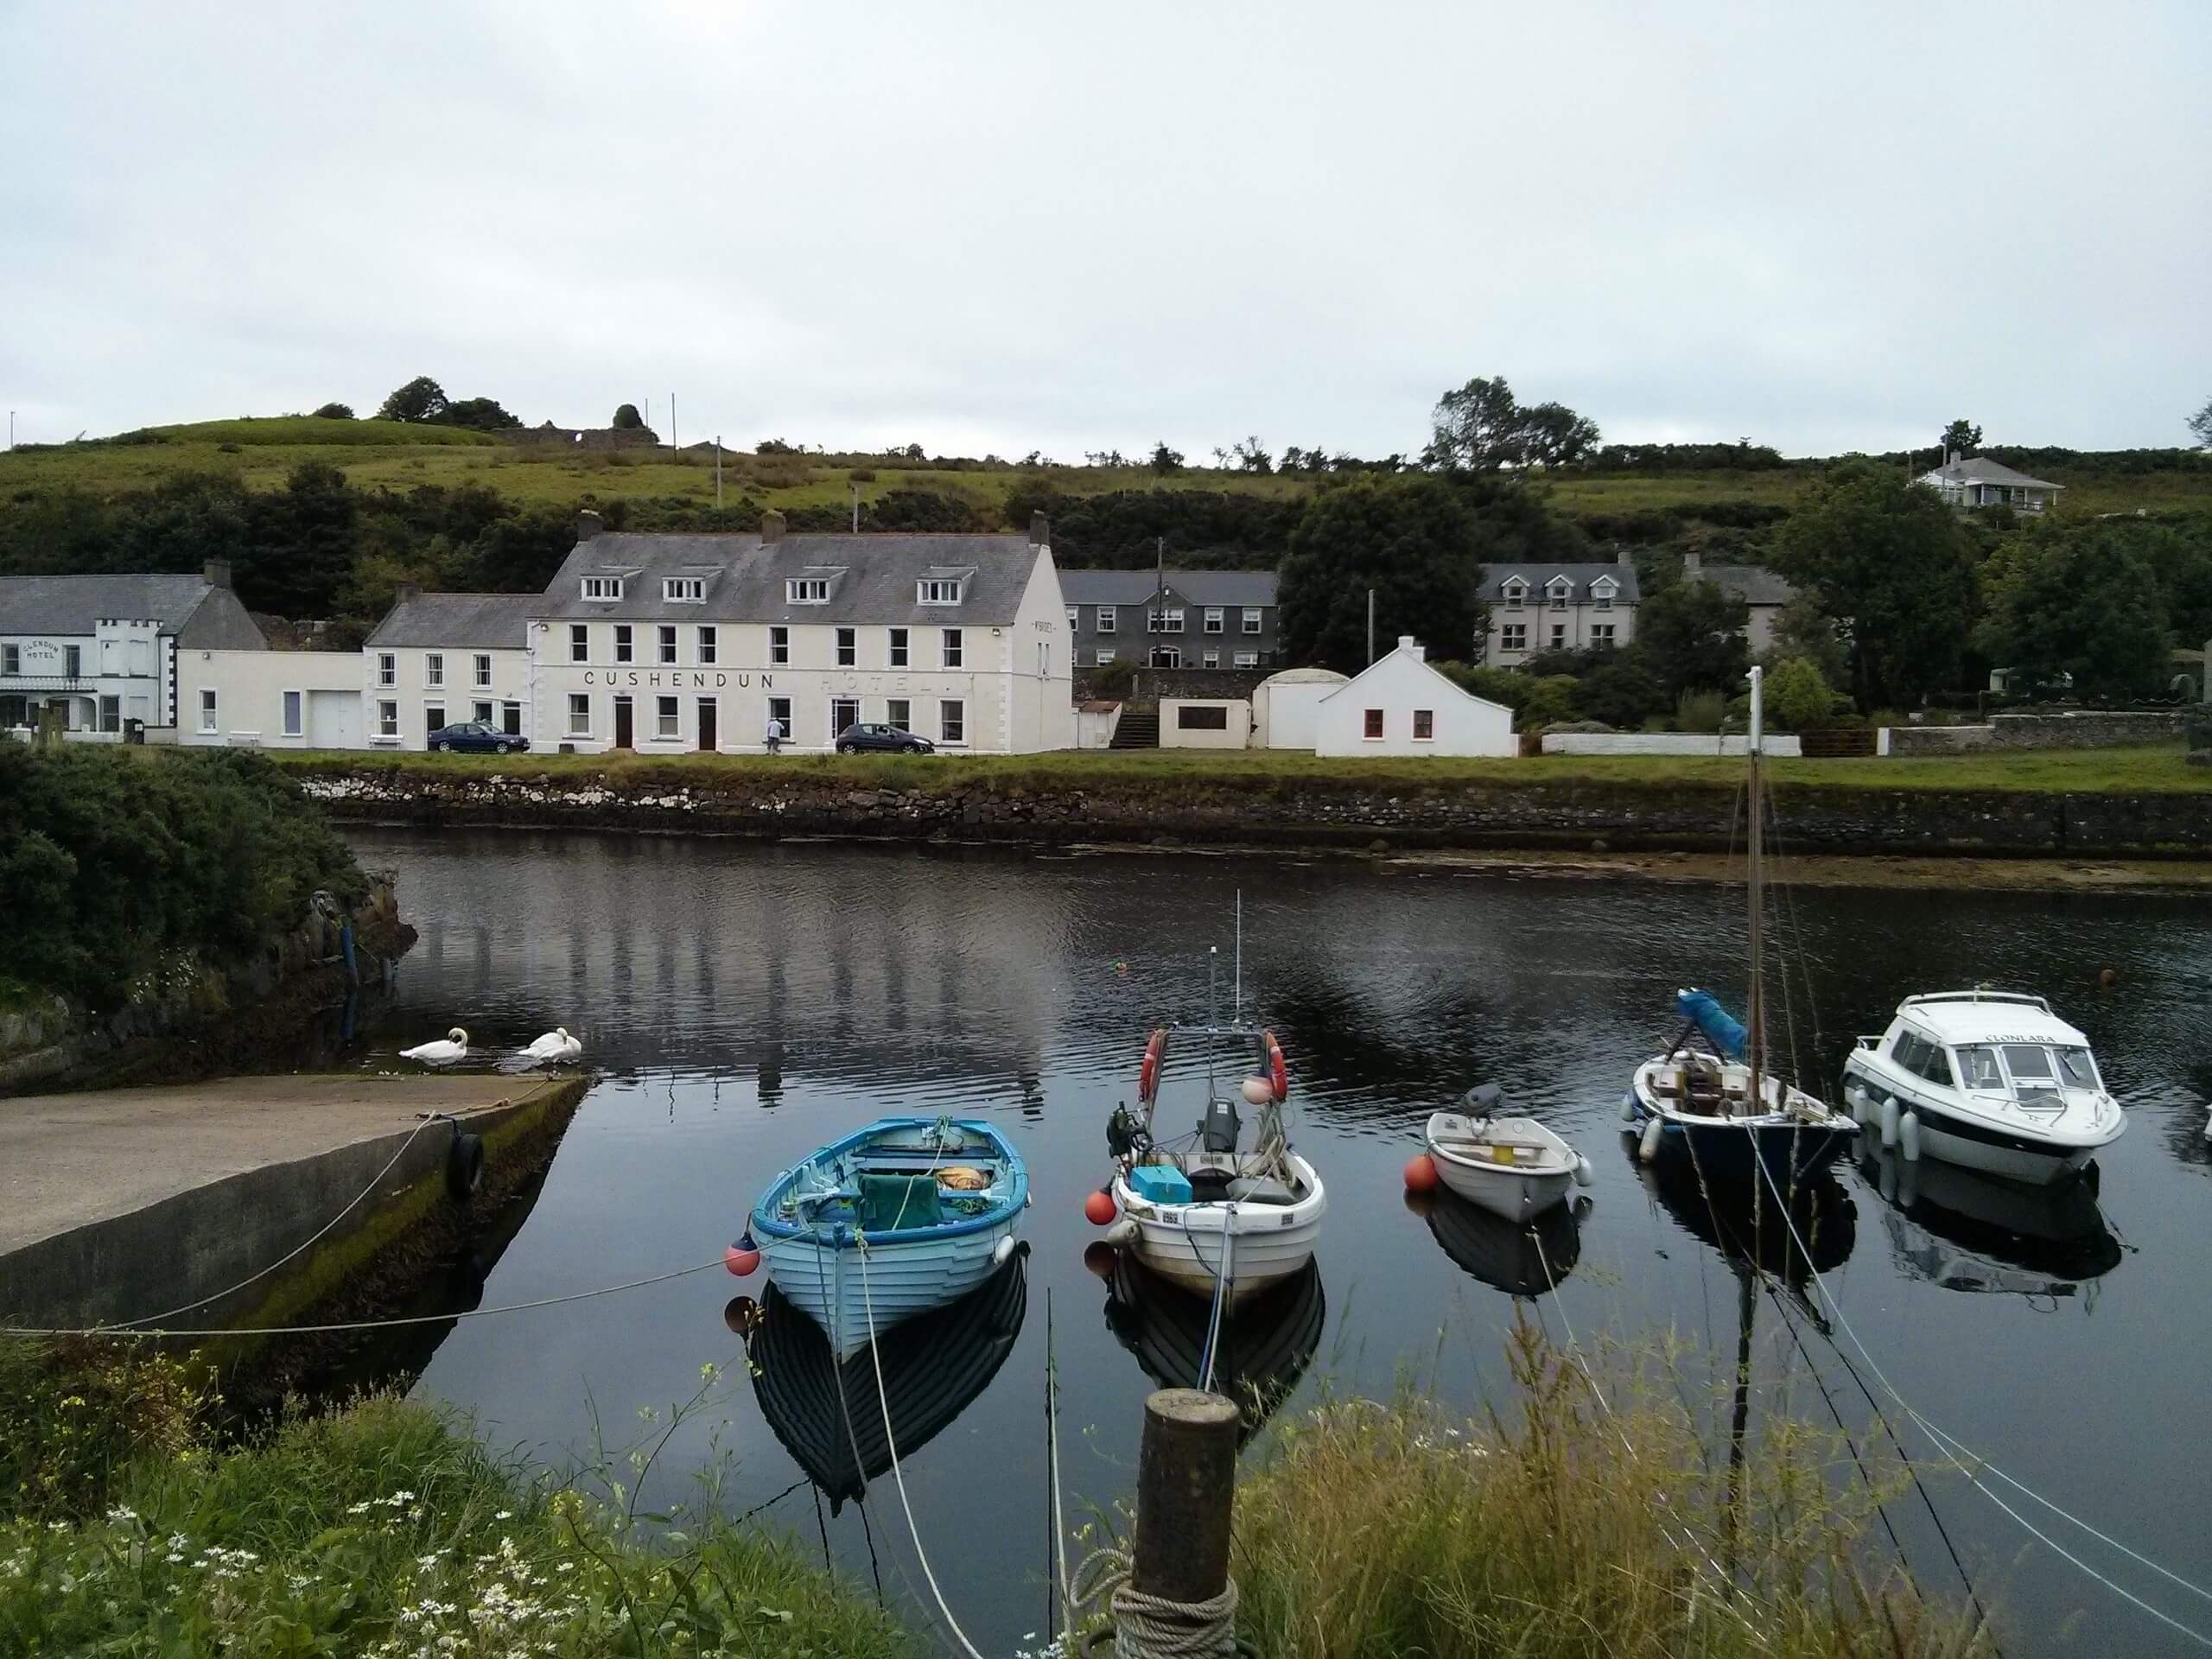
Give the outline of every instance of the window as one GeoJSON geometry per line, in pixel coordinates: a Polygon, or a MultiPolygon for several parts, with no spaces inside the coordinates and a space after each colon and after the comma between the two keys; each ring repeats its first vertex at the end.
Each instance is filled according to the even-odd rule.
{"type": "Polygon", "coordinates": [[[1556,651],[1565,650],[1567,644],[1567,624],[1556,622],[1551,625],[1550,634],[1550,649],[1556,651]]]}
{"type": "Polygon", "coordinates": [[[665,577],[662,583],[664,601],[684,603],[703,603],[705,582],[702,576],[665,577]]]}
{"type": "Polygon", "coordinates": [[[1548,585],[1548,591],[1551,607],[1554,609],[1563,609],[1567,607],[1571,592],[1571,584],[1563,579],[1548,585]]]}
{"type": "Polygon", "coordinates": [[[1040,640],[1038,645],[1038,677],[1040,680],[1049,680],[1051,677],[1051,643],[1040,640]]]}
{"type": "Polygon", "coordinates": [[[964,701],[948,699],[940,701],[940,741],[948,744],[964,744],[964,701]]]}
{"type": "MultiPolygon", "coordinates": [[[[1955,1086],[1948,1051],[1909,1031],[1900,1033],[1894,1043],[1891,1052],[1892,1058],[1904,1069],[1947,1087],[1955,1086]]],[[[2040,1056],[2041,1050],[2030,1051],[2040,1056]]]]}
{"type": "Polygon", "coordinates": [[[1258,665],[1259,655],[1256,652],[1248,651],[1241,651],[1234,653],[1234,665],[1238,668],[1253,668],[1258,665]]]}
{"type": "Polygon", "coordinates": [[[1384,711],[1379,709],[1369,709],[1364,711],[1363,738],[1370,740],[1381,740],[1384,734],[1384,711]]]}
{"type": "Polygon", "coordinates": [[[1601,649],[1611,649],[1616,642],[1616,626],[1611,624],[1593,624],[1591,629],[1591,642],[1592,646],[1601,649]]]}
{"type": "Polygon", "coordinates": [[[830,728],[833,740],[860,721],[860,706],[858,699],[850,697],[836,697],[831,700],[830,728]]]}
{"type": "Polygon", "coordinates": [[[2007,1092],[2007,1087],[1999,1069],[1996,1048],[1985,1045],[1962,1046],[1956,1052],[1966,1088],[1981,1091],[2007,1092]]]}
{"type": "Polygon", "coordinates": [[[582,598],[588,601],[609,602],[620,601],[623,597],[624,583],[622,578],[604,576],[587,576],[582,579],[582,598]]]}
{"type": "Polygon", "coordinates": [[[200,692],[200,732],[213,733],[218,729],[218,695],[215,688],[202,688],[200,692]]]}
{"type": "Polygon", "coordinates": [[[82,671],[82,651],[80,645],[68,645],[64,647],[64,670],[66,677],[72,680],[80,678],[82,671]]]}
{"type": "Polygon", "coordinates": [[[886,702],[886,717],[887,724],[902,730],[908,729],[911,717],[911,709],[909,701],[906,699],[890,699],[886,702]]]}
{"type": "Polygon", "coordinates": [[[793,737],[791,699],[786,697],[771,697],[768,701],[768,717],[777,722],[785,741],[791,741],[793,737]]]}
{"type": "Polygon", "coordinates": [[[1594,608],[1600,611],[1609,611],[1613,607],[1614,590],[1610,585],[1592,588],[1592,599],[1594,608]]]}
{"type": "Polygon", "coordinates": [[[776,625],[770,627],[770,662],[772,665],[787,665],[790,661],[790,631],[787,626],[776,625]]]}
{"type": "Polygon", "coordinates": [[[702,625],[696,630],[696,660],[702,665],[714,665],[717,661],[718,643],[716,627],[710,625],[702,625]]]}
{"type": "Polygon", "coordinates": [[[397,661],[395,653],[378,653],[377,660],[378,667],[378,676],[377,683],[380,686],[394,686],[397,682],[397,661]]]}
{"type": "Polygon", "coordinates": [[[918,582],[917,602],[923,605],[957,605],[961,603],[963,582],[956,579],[924,579],[918,582]]]}
{"type": "Polygon", "coordinates": [[[1116,659],[1116,653],[1113,648],[1101,648],[1096,651],[1094,659],[1096,665],[1103,666],[1111,664],[1116,659]]]}
{"type": "Polygon", "coordinates": [[[472,707],[472,720],[478,724],[489,727],[493,718],[493,703],[489,701],[475,701],[472,707]]]}
{"type": "Polygon", "coordinates": [[[0,654],[0,672],[9,676],[17,676],[21,674],[21,652],[19,645],[9,644],[0,654]]]}
{"type": "Polygon", "coordinates": [[[1224,705],[1211,705],[1183,703],[1177,708],[1177,728],[1183,730],[1215,730],[1226,731],[1228,728],[1228,708],[1224,705]]]}
{"type": "Polygon", "coordinates": [[[575,624],[569,628],[570,663],[588,663],[588,629],[587,625],[575,624]]]}
{"type": "Polygon", "coordinates": [[[904,627],[893,627],[888,630],[888,663],[892,668],[904,668],[909,665],[909,631],[904,627]]]}
{"type": "Polygon", "coordinates": [[[1503,602],[1509,608],[1520,608],[1524,602],[1527,590],[1526,585],[1518,580],[1508,582],[1503,588],[1503,602]]]}
{"type": "Polygon", "coordinates": [[[1208,634],[1222,634],[1225,630],[1225,613],[1223,607],[1206,607],[1204,613],[1203,631],[1208,634]]]}
{"type": "Polygon", "coordinates": [[[1527,649],[1527,625],[1521,623],[1507,623],[1501,626],[1501,649],[1509,652],[1522,652],[1527,649]]]}
{"type": "Polygon", "coordinates": [[[493,658],[489,653],[475,653],[474,659],[474,687],[480,689],[489,689],[493,682],[493,658]]]}
{"type": "Polygon", "coordinates": [[[632,624],[617,624],[614,629],[614,659],[620,663],[633,662],[633,639],[632,624]]]}
{"type": "MultiPolygon", "coordinates": [[[[99,729],[104,733],[119,733],[121,729],[120,696],[103,695],[99,700],[99,729]]],[[[286,692],[285,696],[287,712],[287,735],[297,735],[296,716],[298,693],[286,692]]]]}
{"type": "Polygon", "coordinates": [[[1413,736],[1415,741],[1433,741],[1433,710],[1415,709],[1413,712],[1413,736]]]}
{"type": "Polygon", "coordinates": [[[1079,628],[1079,607],[1071,606],[1066,608],[1066,617],[1071,631],[1079,628]]]}
{"type": "Polygon", "coordinates": [[[677,661],[677,628],[672,625],[661,625],[658,631],[658,661],[664,665],[672,665],[677,661]]]}
{"type": "Polygon", "coordinates": [[[963,631],[957,628],[942,629],[943,667],[949,669],[961,668],[963,664],[963,631]]]}
{"type": "Polygon", "coordinates": [[[1242,609],[1242,632],[1248,635],[1257,635],[1262,632],[1262,618],[1261,607],[1248,607],[1242,609]]]}
{"type": "Polygon", "coordinates": [[[590,729],[590,699],[587,693],[570,693],[568,698],[568,732],[572,736],[588,735],[590,729]]]}
{"type": "Polygon", "coordinates": [[[1181,633],[1184,630],[1184,612],[1180,607],[1155,607],[1147,610],[1147,632],[1181,633]]]}
{"type": "Polygon", "coordinates": [[[427,687],[434,689],[442,687],[444,683],[444,664],[442,653],[428,653],[424,659],[424,683],[427,687]]]}
{"type": "Polygon", "coordinates": [[[657,718],[656,733],[659,737],[674,738],[680,735],[678,699],[672,696],[662,696],[656,698],[657,718]]]}
{"type": "Polygon", "coordinates": [[[786,601],[792,604],[823,604],[828,602],[830,582],[826,577],[788,578],[786,585],[786,601]]]}
{"type": "MultiPolygon", "coordinates": [[[[399,705],[396,700],[382,700],[378,702],[378,737],[396,740],[399,735],[399,705]]],[[[212,721],[212,709],[203,708],[203,721],[212,721]]],[[[211,693],[205,696],[208,699],[213,699],[211,693]]]]}
{"type": "Polygon", "coordinates": [[[2082,1047],[2061,1047],[2054,1050],[2062,1080],[2067,1087],[2098,1090],[2101,1085],[2090,1051],[2082,1047]]]}
{"type": "Polygon", "coordinates": [[[1218,668],[1220,661],[1220,654],[1217,650],[1209,649],[1202,653],[1202,666],[1208,668],[1218,668]]]}
{"type": "Polygon", "coordinates": [[[841,667],[853,667],[856,662],[856,630],[852,627],[838,627],[835,632],[836,664],[841,667]]]}
{"type": "Polygon", "coordinates": [[[1098,606],[1096,612],[1096,632],[1100,634],[1111,634],[1116,632],[1116,607],[1113,606],[1098,606]]]}
{"type": "Polygon", "coordinates": [[[425,730],[427,734],[434,734],[445,727],[448,723],[445,706],[442,702],[425,704],[425,730]]]}
{"type": "Polygon", "coordinates": [[[282,693],[282,714],[283,734],[289,737],[296,737],[303,734],[303,693],[293,690],[287,690],[282,693]]]}

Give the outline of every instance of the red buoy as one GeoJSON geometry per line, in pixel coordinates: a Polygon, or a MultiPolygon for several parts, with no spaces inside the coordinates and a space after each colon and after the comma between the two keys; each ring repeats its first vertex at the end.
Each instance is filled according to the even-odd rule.
{"type": "Polygon", "coordinates": [[[762,1255],[748,1233],[725,1249],[725,1266],[733,1275],[742,1277],[749,1275],[759,1269],[762,1255]]]}
{"type": "Polygon", "coordinates": [[[1440,1181],[1439,1173],[1432,1157],[1425,1152],[1414,1157],[1405,1165],[1403,1173],[1404,1185],[1410,1192],[1427,1192],[1435,1190],[1440,1181]]]}
{"type": "Polygon", "coordinates": [[[1101,1189],[1090,1193],[1085,1200],[1084,1212],[1086,1217],[1092,1224],[1103,1227],[1112,1224],[1117,1217],[1117,1206],[1111,1194],[1101,1189]]]}

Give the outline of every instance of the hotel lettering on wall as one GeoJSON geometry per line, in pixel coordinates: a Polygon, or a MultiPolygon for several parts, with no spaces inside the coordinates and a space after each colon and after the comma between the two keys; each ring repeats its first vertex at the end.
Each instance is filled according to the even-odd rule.
{"type": "MultiPolygon", "coordinates": [[[[587,669],[582,672],[582,683],[614,688],[721,689],[733,684],[741,688],[750,688],[757,677],[747,672],[683,671],[595,671],[587,669]]],[[[764,672],[757,676],[759,683],[765,689],[772,687],[772,676],[764,672]]]]}

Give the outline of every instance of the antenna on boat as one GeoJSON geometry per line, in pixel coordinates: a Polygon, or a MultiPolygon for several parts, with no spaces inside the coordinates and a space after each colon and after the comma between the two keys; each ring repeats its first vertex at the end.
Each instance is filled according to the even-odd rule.
{"type": "Polygon", "coordinates": [[[1242,898],[1240,887],[1236,894],[1235,950],[1235,970],[1231,1026],[1241,1023],[1242,1012],[1241,1001],[1241,973],[1242,944],[1241,922],[1242,898]]]}
{"type": "Polygon", "coordinates": [[[1207,1099],[1210,1103],[1214,1096],[1214,1039],[1218,1031],[1217,1006],[1217,982],[1218,947],[1209,946],[1209,1018],[1207,1052],[1207,1099]]]}

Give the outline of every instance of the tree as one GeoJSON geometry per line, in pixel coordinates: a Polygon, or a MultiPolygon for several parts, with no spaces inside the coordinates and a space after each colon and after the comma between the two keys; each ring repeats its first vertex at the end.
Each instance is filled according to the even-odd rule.
{"type": "Polygon", "coordinates": [[[1232,446],[1229,453],[1236,461],[1240,469],[1250,473],[1263,474],[1271,474],[1274,470],[1270,455],[1257,435],[1253,435],[1232,446]]]}
{"type": "Polygon", "coordinates": [[[1280,579],[1281,645],[1290,660],[1354,672],[1366,665],[1369,591],[1374,594],[1374,632],[1378,653],[1400,634],[1414,634],[1454,656],[1487,630],[1486,609],[1480,598],[1483,569],[1478,524],[1452,490],[1438,480],[1420,478],[1385,483],[1364,480],[1323,491],[1308,504],[1291,535],[1280,579]]]}
{"type": "Polygon", "coordinates": [[[378,411],[378,418],[402,422],[435,423],[441,420],[448,407],[448,397],[438,383],[426,376],[420,376],[401,386],[387,397],[378,411]]]}
{"type": "Polygon", "coordinates": [[[1526,463],[1550,467],[1572,465],[1586,459],[1597,448],[1601,433],[1596,424],[1555,401],[1535,406],[1522,412],[1522,455],[1526,463]]]}
{"type": "Polygon", "coordinates": [[[315,416],[320,418],[350,420],[356,418],[353,410],[347,404],[338,402],[331,402],[320,406],[313,411],[315,416]]]}
{"type": "Polygon", "coordinates": [[[237,582],[241,600],[251,607],[296,619],[327,617],[352,568],[357,550],[358,503],[340,469],[321,461],[308,461],[291,468],[284,489],[250,499],[250,535],[237,582]]]}
{"type": "Polygon", "coordinates": [[[2187,423],[2200,447],[2212,450],[2212,399],[2209,399],[2203,408],[2190,418],[2187,423]]]}
{"type": "Polygon", "coordinates": [[[611,429],[616,430],[642,430],[645,427],[645,422],[637,404],[631,403],[623,403],[615,410],[610,423],[611,429]]]}
{"type": "Polygon", "coordinates": [[[1166,441],[1163,439],[1157,442],[1149,463],[1153,471],[1159,475],[1170,475],[1181,470],[1185,461],[1184,454],[1170,447],[1166,441]]]}
{"type": "Polygon", "coordinates": [[[1850,670],[1844,629],[1835,618],[1829,615],[1810,593],[1797,593],[1780,607],[1772,624],[1770,659],[1776,664],[1792,658],[1808,661],[1815,666],[1832,687],[1839,690],[1847,690],[1850,670]]]}
{"type": "Polygon", "coordinates": [[[1975,584],[1971,549],[1956,516],[1931,489],[1906,483],[1891,468],[1858,461],[1837,467],[1808,492],[1804,505],[1775,529],[1774,563],[1847,630],[1849,689],[1861,711],[1917,703],[1927,693],[1952,683],[1974,618],[1975,584]]]}
{"type": "Polygon", "coordinates": [[[1978,452],[1982,443],[1982,429],[1964,418],[1953,420],[1944,429],[1939,445],[1948,454],[1955,453],[1961,458],[1978,452]]]}
{"type": "Polygon", "coordinates": [[[1799,733],[1822,728],[1832,716],[1836,695],[1819,667],[1804,658],[1791,657],[1778,660],[1768,669],[1764,685],[1766,703],[1783,729],[1799,733]]]}
{"type": "Polygon", "coordinates": [[[2156,574],[2140,550],[2121,537],[2075,532],[2063,526],[2039,524],[2009,538],[1993,555],[1985,573],[1990,607],[1976,633],[1976,644],[1996,663],[2048,682],[2069,674],[2077,691],[2123,696],[2162,688],[2170,665],[2167,618],[2156,574]]]}
{"type": "Polygon", "coordinates": [[[1432,440],[1422,454],[1427,465],[1451,471],[1489,471],[1509,467],[1568,465],[1581,461],[1594,453],[1601,439],[1598,425],[1554,401],[1524,408],[1518,404],[1506,380],[1477,378],[1443,395],[1433,410],[1432,440]]]}
{"type": "Polygon", "coordinates": [[[1581,716],[1629,731],[1640,729],[1649,716],[1667,706],[1666,696],[1656,679],[1630,653],[1619,653],[1615,660],[1602,663],[1579,679],[1573,705],[1581,716]]]}
{"type": "Polygon", "coordinates": [[[439,418],[441,423],[488,432],[516,429],[523,425],[519,419],[506,410],[494,399],[479,397],[450,403],[439,418]]]}
{"type": "Polygon", "coordinates": [[[1678,582],[1647,596],[1637,608],[1631,654],[1671,701],[1686,690],[1709,690],[1732,695],[1748,668],[1748,603],[1711,582],[1678,582]]]}

